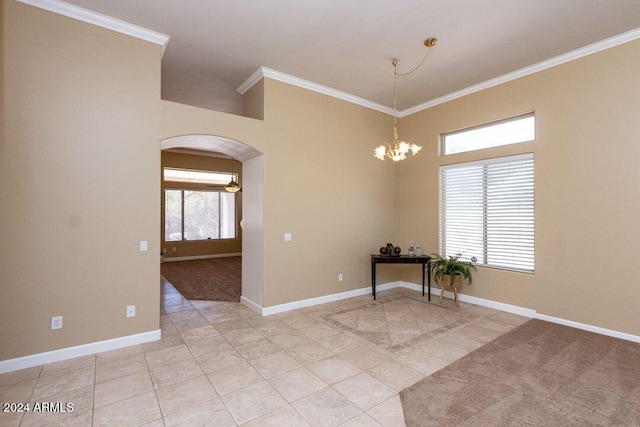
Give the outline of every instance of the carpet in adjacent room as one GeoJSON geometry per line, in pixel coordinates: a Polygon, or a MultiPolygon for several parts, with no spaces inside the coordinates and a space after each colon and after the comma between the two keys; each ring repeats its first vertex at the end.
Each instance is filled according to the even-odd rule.
{"type": "Polygon", "coordinates": [[[241,295],[241,279],[242,257],[236,256],[184,261],[166,262],[161,263],[161,273],[186,299],[191,300],[224,301],[239,302],[241,295]]]}

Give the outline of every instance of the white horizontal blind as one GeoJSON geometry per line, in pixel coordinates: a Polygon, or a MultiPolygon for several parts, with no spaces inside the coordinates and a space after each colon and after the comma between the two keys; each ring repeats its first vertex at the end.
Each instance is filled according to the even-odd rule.
{"type": "Polygon", "coordinates": [[[440,234],[441,252],[447,256],[462,253],[464,258],[476,258],[479,265],[529,272],[534,272],[534,159],[532,154],[441,167],[440,216],[440,234]]]}

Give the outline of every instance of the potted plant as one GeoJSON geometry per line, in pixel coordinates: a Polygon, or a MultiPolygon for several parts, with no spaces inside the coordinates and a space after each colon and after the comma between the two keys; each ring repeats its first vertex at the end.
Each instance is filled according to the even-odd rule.
{"type": "Polygon", "coordinates": [[[435,252],[430,262],[431,269],[435,283],[440,285],[441,293],[439,302],[441,304],[444,286],[449,286],[453,288],[456,305],[459,307],[458,296],[458,288],[462,285],[463,280],[467,280],[468,284],[472,285],[472,271],[477,271],[476,266],[471,262],[460,260],[461,254],[459,253],[455,255],[446,257],[435,252]]]}

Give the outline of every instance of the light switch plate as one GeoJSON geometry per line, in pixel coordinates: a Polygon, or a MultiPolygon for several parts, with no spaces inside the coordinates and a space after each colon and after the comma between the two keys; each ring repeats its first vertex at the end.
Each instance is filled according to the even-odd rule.
{"type": "Polygon", "coordinates": [[[140,251],[147,251],[148,249],[148,242],[146,241],[140,241],[140,251]]]}
{"type": "Polygon", "coordinates": [[[135,317],[136,307],[135,305],[129,305],[131,306],[127,306],[126,315],[126,317],[135,317]]]}
{"type": "Polygon", "coordinates": [[[286,241],[287,242],[292,240],[292,237],[291,233],[285,233],[284,236],[284,241],[286,241]]]}

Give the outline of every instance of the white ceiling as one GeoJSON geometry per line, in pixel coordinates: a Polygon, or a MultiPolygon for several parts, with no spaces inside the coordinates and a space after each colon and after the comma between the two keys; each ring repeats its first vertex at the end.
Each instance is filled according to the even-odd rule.
{"type": "Polygon", "coordinates": [[[435,36],[438,40],[424,66],[417,73],[398,81],[398,109],[403,110],[464,89],[629,31],[640,29],[640,0],[269,0],[67,0],[73,4],[171,36],[162,61],[163,98],[230,112],[238,112],[239,94],[235,91],[249,76],[262,66],[341,91],[390,107],[393,100],[393,58],[400,59],[399,71],[403,72],[416,65],[425,54],[424,39],[435,36]]]}

